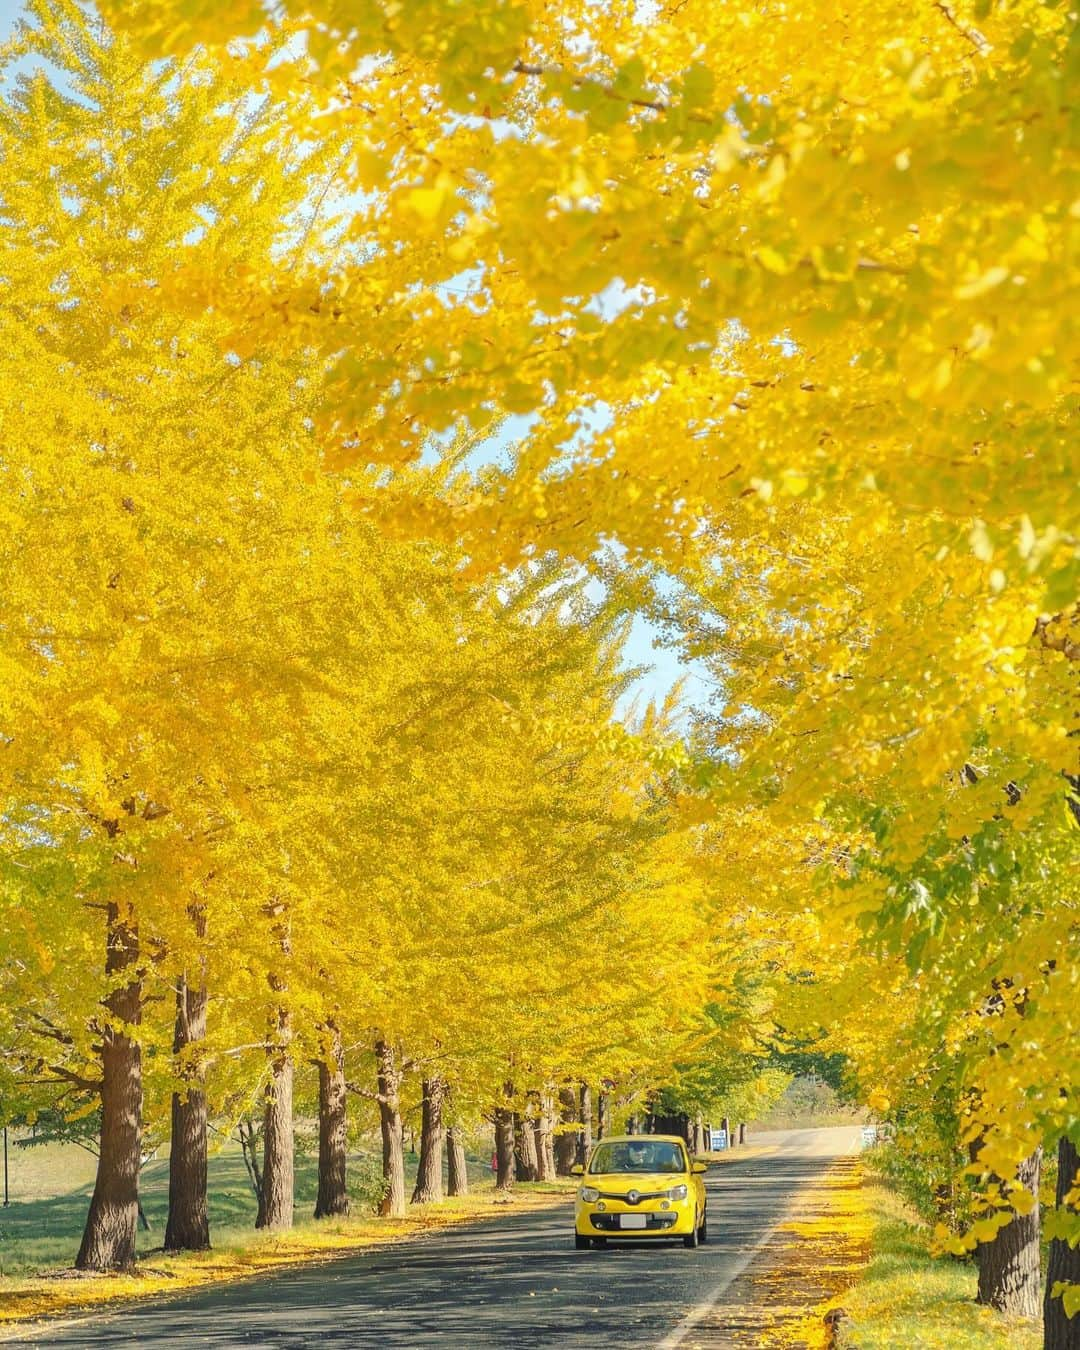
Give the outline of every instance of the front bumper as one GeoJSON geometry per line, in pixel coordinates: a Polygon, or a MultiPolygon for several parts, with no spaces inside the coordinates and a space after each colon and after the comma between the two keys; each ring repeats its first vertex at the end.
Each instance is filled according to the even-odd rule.
{"type": "Polygon", "coordinates": [[[667,1209],[620,1206],[616,1207],[606,1206],[602,1212],[594,1205],[578,1201],[575,1216],[576,1233],[583,1236],[605,1236],[629,1238],[663,1236],[680,1236],[690,1234],[696,1225],[696,1218],[694,1201],[676,1202],[667,1209]],[[622,1228],[621,1221],[623,1215],[634,1215],[645,1219],[646,1227],[622,1228]]]}
{"type": "Polygon", "coordinates": [[[659,1232],[673,1233],[680,1217],[677,1212],[670,1211],[659,1213],[649,1213],[643,1216],[646,1221],[646,1228],[621,1228],[621,1215],[608,1213],[590,1215],[589,1220],[592,1231],[613,1235],[630,1237],[645,1236],[659,1232]]]}

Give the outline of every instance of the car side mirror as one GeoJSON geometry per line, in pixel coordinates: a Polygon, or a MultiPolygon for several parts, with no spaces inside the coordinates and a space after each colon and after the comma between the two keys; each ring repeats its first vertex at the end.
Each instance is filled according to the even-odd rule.
{"type": "Polygon", "coordinates": [[[584,1165],[580,1163],[574,1163],[570,1168],[570,1174],[576,1176],[580,1176],[584,1174],[584,1165]]]}
{"type": "Polygon", "coordinates": [[[708,1164],[703,1161],[694,1161],[691,1165],[691,1172],[694,1174],[703,1174],[707,1172],[708,1168],[708,1164]]]}

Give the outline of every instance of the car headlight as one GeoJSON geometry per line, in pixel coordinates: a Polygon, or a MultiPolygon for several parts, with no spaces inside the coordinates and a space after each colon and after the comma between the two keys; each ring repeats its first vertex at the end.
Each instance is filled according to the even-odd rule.
{"type": "Polygon", "coordinates": [[[599,1191],[593,1187],[583,1186],[579,1192],[581,1200],[586,1203],[592,1203],[598,1200],[599,1196],[599,1191]]]}
{"type": "Polygon", "coordinates": [[[668,1193],[671,1200],[680,1201],[687,1199],[688,1195],[688,1188],[686,1184],[681,1184],[672,1188],[668,1193]]]}

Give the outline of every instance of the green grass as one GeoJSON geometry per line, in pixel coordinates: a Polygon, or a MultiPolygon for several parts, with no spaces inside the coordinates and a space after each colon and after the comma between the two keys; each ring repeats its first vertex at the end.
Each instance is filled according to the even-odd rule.
{"type": "Polygon", "coordinates": [[[848,1315],[841,1344],[854,1350],[895,1350],[900,1346],[914,1350],[1037,1350],[1041,1345],[1041,1324],[1004,1317],[974,1302],[977,1278],[972,1262],[930,1256],[928,1231],[894,1193],[870,1177],[864,1186],[872,1223],[871,1260],[859,1282],[839,1300],[848,1315]]]}
{"type": "MultiPolygon", "coordinates": [[[[96,1159],[78,1146],[49,1144],[29,1148],[9,1147],[10,1205],[0,1209],[0,1276],[19,1277],[71,1266],[77,1252],[93,1187],[96,1159]]],[[[251,1241],[257,1206],[238,1145],[230,1143],[209,1160],[208,1197],[212,1239],[217,1250],[239,1250],[251,1241]]],[[[143,1169],[140,1188],[142,1203],[151,1231],[139,1229],[136,1246],[141,1255],[162,1247],[168,1206],[168,1155],[150,1160],[143,1169]]],[[[312,1218],[317,1188],[317,1157],[309,1152],[298,1152],[296,1160],[296,1221],[301,1228],[312,1218]]],[[[350,1190],[355,1214],[370,1212],[371,1183],[380,1162],[372,1152],[357,1152],[350,1157],[350,1190]]],[[[470,1186],[490,1185],[490,1169],[477,1160],[469,1160],[470,1186]]],[[[406,1153],[407,1194],[411,1192],[416,1166],[416,1156],[406,1153]]]]}
{"type": "MultiPolygon", "coordinates": [[[[373,1212],[380,1162],[371,1150],[351,1155],[349,1173],[352,1213],[346,1218],[316,1222],[312,1217],[318,1168],[309,1137],[298,1137],[295,1226],[278,1232],[253,1230],[256,1204],[238,1146],[229,1144],[210,1158],[208,1195],[213,1249],[207,1252],[166,1254],[161,1251],[167,1207],[168,1157],[152,1159],[143,1170],[142,1199],[152,1230],[138,1233],[139,1262],[132,1271],[92,1277],[77,1276],[70,1268],[77,1250],[92,1188],[95,1159],[72,1146],[47,1145],[11,1152],[11,1206],[0,1211],[0,1341],[17,1323],[85,1312],[101,1307],[273,1271],[281,1266],[326,1260],[347,1252],[410,1239],[435,1228],[563,1203],[576,1184],[572,1178],[516,1186],[512,1198],[496,1193],[487,1157],[469,1157],[470,1195],[433,1205],[409,1206],[401,1219],[377,1218],[373,1212]]],[[[406,1153],[407,1195],[415,1176],[416,1154],[406,1153]]]]}

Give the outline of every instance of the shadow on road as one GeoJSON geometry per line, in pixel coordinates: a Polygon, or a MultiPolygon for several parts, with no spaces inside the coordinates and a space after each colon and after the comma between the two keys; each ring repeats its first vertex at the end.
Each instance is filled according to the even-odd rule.
{"type": "Polygon", "coordinates": [[[158,1300],[111,1315],[51,1329],[39,1339],[15,1343],[86,1348],[138,1344],[166,1347],[235,1346],[447,1348],[512,1347],[652,1346],[670,1332],[687,1310],[714,1296],[745,1268],[752,1253],[786,1212],[793,1196],[826,1169],[840,1148],[815,1155],[790,1149],[713,1168],[707,1176],[710,1241],[693,1252],[678,1243],[612,1242],[603,1250],[575,1252],[571,1207],[510,1215],[468,1226],[444,1229],[412,1241],[167,1300],[158,1300]]]}

